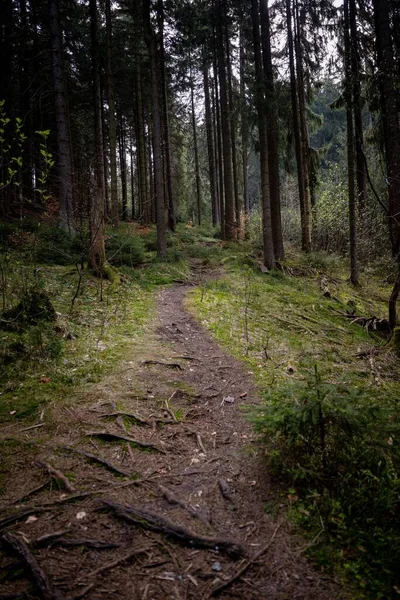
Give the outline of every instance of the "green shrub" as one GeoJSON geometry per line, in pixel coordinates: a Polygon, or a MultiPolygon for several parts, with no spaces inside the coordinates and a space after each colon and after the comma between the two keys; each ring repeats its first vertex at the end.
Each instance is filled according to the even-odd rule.
{"type": "Polygon", "coordinates": [[[315,379],[295,383],[269,391],[264,405],[249,410],[249,417],[265,440],[271,468],[288,485],[296,488],[291,492],[299,497],[298,512],[303,524],[310,526],[323,523],[325,540],[334,541],[344,548],[352,548],[354,560],[344,565],[351,570],[356,563],[361,585],[368,581],[375,598],[383,598],[389,589],[399,581],[398,565],[400,560],[400,434],[400,426],[395,408],[382,400],[378,403],[364,390],[341,384],[322,383],[316,370],[315,379]]]}
{"type": "Polygon", "coordinates": [[[123,266],[134,267],[143,262],[145,255],[145,243],[143,239],[132,232],[122,230],[116,230],[109,233],[106,237],[106,253],[108,261],[113,265],[118,266],[123,266]]]}

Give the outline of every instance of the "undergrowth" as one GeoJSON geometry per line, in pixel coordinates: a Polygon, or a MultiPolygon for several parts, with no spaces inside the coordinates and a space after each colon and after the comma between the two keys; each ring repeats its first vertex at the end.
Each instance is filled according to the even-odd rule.
{"type": "Polygon", "coordinates": [[[357,291],[348,284],[342,262],[322,253],[316,253],[303,257],[289,255],[282,272],[264,274],[250,265],[252,259],[246,253],[240,262],[232,258],[225,262],[226,276],[221,280],[209,282],[192,292],[188,305],[229,351],[247,362],[265,394],[260,406],[245,407],[246,413],[260,434],[266,457],[277,483],[275,494],[277,504],[286,497],[289,511],[295,523],[311,537],[307,549],[325,571],[336,569],[356,586],[353,597],[386,598],[395,596],[400,588],[398,569],[400,558],[399,476],[400,460],[398,405],[399,390],[398,359],[386,345],[387,341],[373,332],[368,332],[345,317],[347,312],[385,317],[388,286],[369,272],[364,275],[361,288],[357,291]],[[330,286],[331,298],[324,298],[319,285],[323,276],[330,286]]]}

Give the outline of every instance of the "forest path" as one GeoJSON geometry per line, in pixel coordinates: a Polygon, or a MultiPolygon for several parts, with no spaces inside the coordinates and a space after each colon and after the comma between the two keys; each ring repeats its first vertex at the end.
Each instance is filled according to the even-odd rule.
{"type": "Polygon", "coordinates": [[[255,382],[245,366],[226,354],[185,309],[184,303],[189,287],[182,285],[163,290],[159,295],[157,320],[151,325],[142,346],[134,348],[120,370],[74,399],[67,407],[55,410],[53,431],[48,435],[38,428],[24,433],[36,455],[20,456],[6,497],[1,500],[2,513],[12,520],[0,520],[0,533],[11,532],[24,542],[25,566],[21,572],[21,550],[12,549],[14,537],[7,536],[0,552],[0,593],[26,598],[165,600],[203,600],[213,597],[253,600],[331,600],[345,597],[338,585],[313,569],[281,516],[267,514],[277,503],[271,500],[265,463],[251,428],[240,411],[240,404],[257,402],[255,382]],[[26,559],[34,557],[44,573],[45,584],[33,568],[33,577],[42,589],[36,596],[27,583],[26,559]],[[64,491],[53,485],[46,464],[67,477],[64,491]]]}

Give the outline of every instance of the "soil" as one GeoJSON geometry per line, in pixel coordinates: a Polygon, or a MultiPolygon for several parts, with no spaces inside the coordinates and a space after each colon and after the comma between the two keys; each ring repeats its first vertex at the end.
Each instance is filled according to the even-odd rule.
{"type": "Polygon", "coordinates": [[[281,600],[332,600],[346,597],[339,584],[314,568],[304,556],[307,543],[294,537],[272,493],[263,453],[240,405],[258,403],[255,381],[244,365],[225,353],[185,309],[184,303],[189,287],[182,284],[160,292],[157,321],[150,327],[143,346],[132,348],[132,353],[114,374],[76,396],[66,407],[53,409],[52,420],[40,427],[19,433],[19,439],[35,449],[20,453],[1,503],[0,532],[14,532],[49,580],[50,593],[30,582],[25,559],[3,541],[0,557],[0,597],[85,599],[176,600],[202,600],[212,597],[281,600]],[[121,475],[71,448],[99,457],[129,475],[121,475]],[[109,436],[87,435],[104,432],[133,439],[149,448],[109,436]],[[49,465],[66,478],[64,482],[45,467],[49,465]],[[15,516],[12,522],[3,522],[1,518],[15,516]],[[128,513],[115,504],[134,509],[128,513]]]}

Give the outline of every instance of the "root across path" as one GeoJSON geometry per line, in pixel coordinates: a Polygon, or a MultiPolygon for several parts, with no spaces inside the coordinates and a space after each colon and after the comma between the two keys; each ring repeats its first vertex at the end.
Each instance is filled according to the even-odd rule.
{"type": "Polygon", "coordinates": [[[315,569],[304,556],[283,515],[272,514],[268,470],[250,424],[245,421],[240,406],[259,402],[252,372],[221,349],[185,309],[184,300],[189,288],[183,285],[163,290],[158,298],[158,316],[141,347],[135,348],[118,371],[90,389],[83,390],[67,407],[55,409],[53,430],[45,433],[45,427],[23,434],[35,449],[27,465],[26,458],[18,459],[6,492],[0,500],[0,597],[77,599],[176,600],[204,600],[208,598],[259,600],[333,600],[347,597],[336,582],[315,569]]]}

